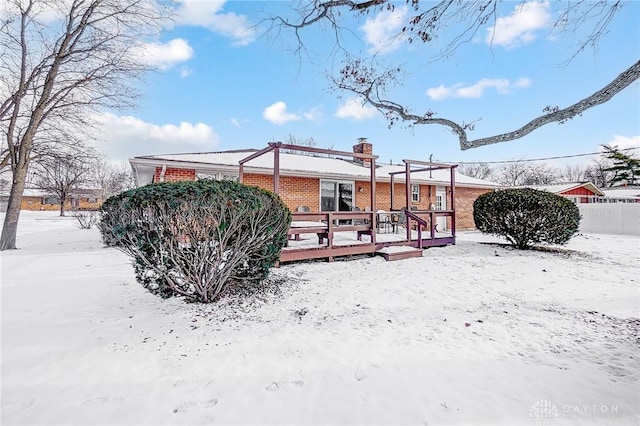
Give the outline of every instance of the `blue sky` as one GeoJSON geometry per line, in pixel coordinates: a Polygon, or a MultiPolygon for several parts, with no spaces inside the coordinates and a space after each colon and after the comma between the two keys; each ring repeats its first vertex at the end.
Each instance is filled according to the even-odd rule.
{"type": "MultiPolygon", "coordinates": [[[[462,151],[457,140],[447,129],[433,125],[408,128],[401,124],[389,129],[385,117],[344,93],[333,91],[326,75],[339,69],[341,56],[330,54],[335,44],[331,32],[321,26],[306,29],[301,35],[310,50],[300,58],[292,53],[295,43],[292,33],[266,34],[264,25],[257,24],[269,14],[291,14],[291,2],[221,1],[178,1],[176,21],[154,40],[147,40],[145,57],[156,68],[141,88],[145,96],[136,110],[104,113],[103,150],[116,162],[138,155],[259,148],[274,140],[283,140],[291,135],[301,139],[313,137],[319,146],[350,151],[358,137],[368,137],[382,162],[432,158],[442,161],[491,161],[571,155],[598,151],[601,144],[614,143],[622,147],[640,146],[640,84],[636,82],[612,100],[564,124],[551,124],[520,140],[462,151]]],[[[343,23],[352,30],[342,40],[351,53],[367,56],[374,54],[380,63],[400,65],[405,72],[404,84],[391,90],[388,97],[401,102],[418,114],[433,110],[438,116],[466,122],[477,121],[471,139],[514,130],[541,113],[546,105],[565,107],[603,87],[640,57],[640,2],[628,2],[614,20],[597,51],[587,49],[566,65],[562,65],[574,52],[580,33],[566,39],[550,33],[549,26],[554,16],[553,2],[530,1],[524,8],[516,1],[503,3],[492,45],[486,39],[490,25],[472,41],[459,48],[451,59],[433,62],[440,39],[432,47],[388,38],[399,33],[402,18],[410,13],[400,1],[393,12],[374,13],[355,19],[345,16],[343,23]]],[[[582,158],[562,162],[585,162],[582,158]]]]}

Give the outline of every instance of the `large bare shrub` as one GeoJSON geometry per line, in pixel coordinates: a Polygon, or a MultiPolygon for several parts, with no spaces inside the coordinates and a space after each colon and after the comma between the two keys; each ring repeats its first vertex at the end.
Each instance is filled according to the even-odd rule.
{"type": "Polygon", "coordinates": [[[106,244],[118,248],[133,258],[137,280],[152,292],[165,297],[181,294],[189,300],[208,303],[216,300],[229,284],[241,282],[261,283],[267,276],[270,268],[278,261],[281,250],[286,241],[291,214],[280,198],[271,192],[229,181],[204,180],[153,184],[121,193],[106,200],[102,208],[102,218],[99,226],[106,244]]]}

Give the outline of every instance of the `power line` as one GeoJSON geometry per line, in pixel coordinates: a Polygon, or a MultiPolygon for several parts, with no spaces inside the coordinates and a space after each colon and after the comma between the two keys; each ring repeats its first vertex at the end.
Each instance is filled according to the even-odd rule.
{"type": "MultiPolygon", "coordinates": [[[[577,154],[571,155],[550,157],[531,159],[508,160],[494,161],[484,161],[462,162],[446,162],[444,163],[459,164],[459,165],[466,164],[503,164],[514,163],[531,162],[540,161],[561,159],[581,157],[596,155],[602,155],[604,152],[595,152],[591,153],[577,154]]],[[[618,151],[626,151],[638,149],[638,147],[634,147],[630,148],[619,149],[618,151]]]]}

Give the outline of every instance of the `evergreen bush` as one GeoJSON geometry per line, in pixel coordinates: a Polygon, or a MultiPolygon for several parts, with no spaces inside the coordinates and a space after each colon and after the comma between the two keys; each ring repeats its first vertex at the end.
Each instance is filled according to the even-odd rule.
{"type": "Polygon", "coordinates": [[[505,237],[512,245],[520,249],[527,249],[536,243],[559,244],[564,244],[578,231],[580,216],[578,208],[571,200],[547,191],[543,191],[526,188],[517,188],[486,193],[475,199],[473,215],[476,227],[482,232],[505,237]]]}
{"type": "Polygon", "coordinates": [[[200,180],[152,184],[124,192],[107,199],[102,206],[99,227],[106,245],[116,247],[133,258],[137,280],[153,293],[166,297],[181,295],[189,300],[208,303],[216,300],[229,284],[236,282],[259,284],[267,277],[269,270],[278,260],[286,240],[291,218],[290,212],[280,198],[268,191],[230,181],[200,180]]]}

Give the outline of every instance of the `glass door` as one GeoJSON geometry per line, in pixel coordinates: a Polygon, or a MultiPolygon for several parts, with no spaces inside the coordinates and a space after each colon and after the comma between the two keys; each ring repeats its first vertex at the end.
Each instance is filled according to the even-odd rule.
{"type": "MultiPolygon", "coordinates": [[[[354,182],[321,180],[320,191],[321,211],[352,211],[354,203],[354,182]]],[[[350,222],[350,220],[345,221],[340,221],[340,224],[344,224],[350,222]]]]}
{"type": "Polygon", "coordinates": [[[338,183],[338,189],[337,193],[338,199],[338,211],[353,211],[353,183],[338,183]]]}

